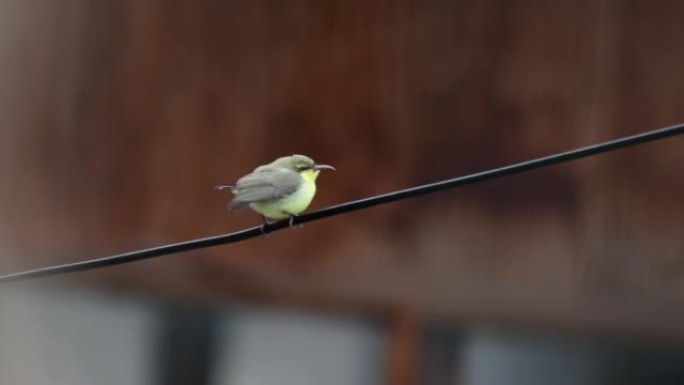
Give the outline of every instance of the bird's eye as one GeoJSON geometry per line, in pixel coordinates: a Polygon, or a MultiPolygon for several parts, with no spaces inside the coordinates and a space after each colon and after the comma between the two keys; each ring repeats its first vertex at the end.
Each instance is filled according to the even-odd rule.
{"type": "Polygon", "coordinates": [[[306,164],[300,164],[296,166],[296,169],[299,171],[304,171],[309,169],[312,167],[310,167],[306,164]]]}

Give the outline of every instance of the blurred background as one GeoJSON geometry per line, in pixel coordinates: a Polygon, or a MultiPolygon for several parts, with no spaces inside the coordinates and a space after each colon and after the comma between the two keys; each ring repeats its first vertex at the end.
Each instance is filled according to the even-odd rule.
{"type": "MultiPolygon", "coordinates": [[[[322,175],[311,210],[380,193],[496,167],[684,121],[684,3],[673,0],[488,1],[478,0],[290,0],[142,0],[96,1],[0,0],[0,274],[231,232],[261,223],[257,214],[225,210],[231,194],[212,189],[280,156],[301,153],[338,168],[322,175]]],[[[502,384],[684,384],[684,140],[674,138],[533,172],[339,216],[248,241],[99,270],[2,286],[0,297],[0,384],[297,384],[497,385],[502,384]]]]}

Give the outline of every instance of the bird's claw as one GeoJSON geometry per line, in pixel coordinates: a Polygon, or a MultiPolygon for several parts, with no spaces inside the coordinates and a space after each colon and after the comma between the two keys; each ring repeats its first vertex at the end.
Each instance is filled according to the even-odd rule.
{"type": "MultiPolygon", "coordinates": [[[[295,228],[294,221],[294,220],[296,216],[292,215],[294,216],[290,216],[289,221],[289,227],[293,229],[295,228]]],[[[300,224],[295,227],[297,228],[302,228],[303,226],[303,224],[300,224]]]]}
{"type": "Polygon", "coordinates": [[[265,223],[261,225],[260,228],[261,233],[266,236],[270,236],[271,234],[271,232],[267,230],[266,226],[269,224],[265,223]]]}
{"type": "MultiPolygon", "coordinates": [[[[260,230],[262,234],[269,236],[271,232],[271,231],[268,230],[268,227],[271,223],[268,222],[265,217],[262,216],[263,222],[264,223],[260,226],[260,230]]],[[[288,224],[290,228],[294,229],[295,228],[299,228],[303,227],[303,224],[295,225],[294,222],[296,215],[291,215],[288,220],[288,224]]]]}
{"type": "Polygon", "coordinates": [[[260,226],[261,233],[267,236],[270,236],[270,231],[267,230],[267,225],[268,227],[269,223],[263,215],[262,217],[263,223],[261,227],[260,226]]]}

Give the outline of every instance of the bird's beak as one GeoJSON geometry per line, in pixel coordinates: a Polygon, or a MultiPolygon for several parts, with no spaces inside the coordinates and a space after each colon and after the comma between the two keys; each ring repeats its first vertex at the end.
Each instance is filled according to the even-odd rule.
{"type": "Polygon", "coordinates": [[[325,169],[336,170],[333,166],[324,164],[317,164],[312,168],[315,170],[321,170],[325,169]]]}

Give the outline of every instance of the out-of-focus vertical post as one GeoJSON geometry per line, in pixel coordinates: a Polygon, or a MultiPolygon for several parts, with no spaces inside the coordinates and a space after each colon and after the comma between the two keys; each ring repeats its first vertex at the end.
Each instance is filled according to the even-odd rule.
{"type": "Polygon", "coordinates": [[[402,308],[395,312],[391,313],[389,320],[389,328],[387,348],[387,366],[386,385],[417,385],[419,372],[419,351],[421,343],[421,329],[419,317],[413,309],[402,308]]]}

